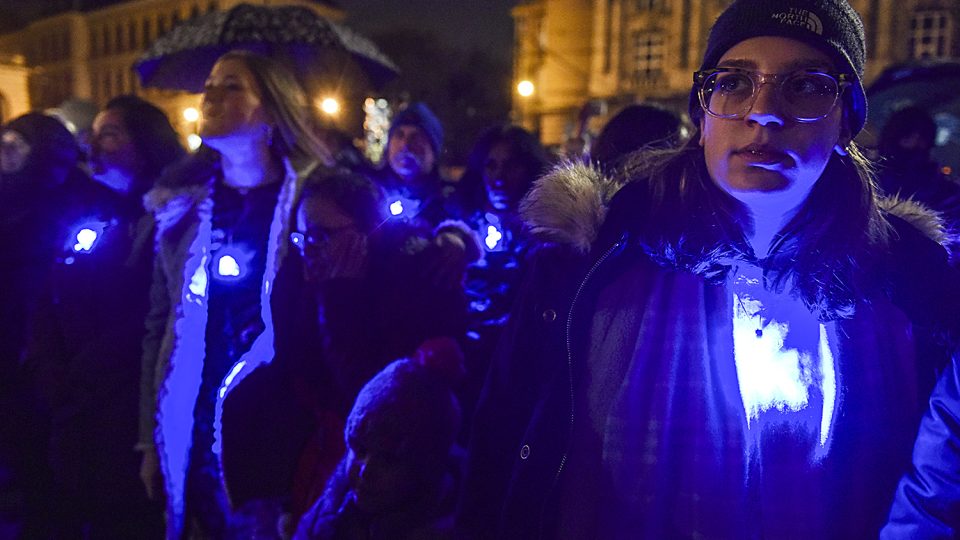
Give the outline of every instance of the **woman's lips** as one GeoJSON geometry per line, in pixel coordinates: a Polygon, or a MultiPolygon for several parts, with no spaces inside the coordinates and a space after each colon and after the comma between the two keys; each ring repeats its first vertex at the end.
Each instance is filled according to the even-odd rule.
{"type": "Polygon", "coordinates": [[[752,166],[764,168],[774,168],[780,166],[789,159],[789,155],[785,152],[773,146],[764,144],[752,144],[735,151],[734,155],[746,162],[747,166],[752,166]]]}

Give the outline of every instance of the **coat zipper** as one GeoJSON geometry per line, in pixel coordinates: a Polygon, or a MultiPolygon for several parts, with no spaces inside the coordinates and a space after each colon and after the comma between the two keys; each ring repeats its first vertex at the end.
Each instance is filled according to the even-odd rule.
{"type": "Polygon", "coordinates": [[[560,477],[565,466],[572,441],[572,435],[574,423],[575,389],[573,379],[573,368],[571,334],[571,329],[575,307],[581,295],[587,284],[598,269],[609,257],[615,251],[621,246],[624,241],[623,236],[601,255],[586,274],[580,284],[574,296],[569,309],[565,329],[570,407],[570,416],[569,433],[566,444],[561,460],[550,487],[547,492],[542,503],[539,524],[538,538],[543,539],[544,516],[549,498],[549,494],[557,487],[560,477]]]}

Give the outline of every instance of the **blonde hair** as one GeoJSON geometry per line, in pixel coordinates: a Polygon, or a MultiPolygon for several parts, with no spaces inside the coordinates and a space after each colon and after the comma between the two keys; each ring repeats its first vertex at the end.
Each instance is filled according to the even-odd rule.
{"type": "Polygon", "coordinates": [[[257,84],[263,106],[277,126],[271,144],[271,150],[279,156],[286,157],[296,166],[303,166],[318,161],[325,165],[332,166],[334,162],[333,153],[318,136],[315,118],[309,106],[305,92],[290,70],[278,61],[269,57],[245,50],[232,50],[221,56],[217,61],[238,60],[251,72],[257,84]]]}

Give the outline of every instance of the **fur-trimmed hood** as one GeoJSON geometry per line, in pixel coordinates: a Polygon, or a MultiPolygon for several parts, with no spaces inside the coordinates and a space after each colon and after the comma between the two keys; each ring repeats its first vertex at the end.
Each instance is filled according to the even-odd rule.
{"type": "MultiPolygon", "coordinates": [[[[612,201],[621,188],[634,180],[605,176],[601,170],[594,165],[577,162],[564,162],[539,179],[521,203],[521,215],[535,237],[543,241],[567,245],[582,253],[588,253],[597,239],[606,219],[612,201]]],[[[936,212],[913,200],[894,197],[880,199],[878,203],[882,211],[886,214],[898,217],[915,228],[928,238],[944,246],[949,240],[942,218],[936,212]]]]}

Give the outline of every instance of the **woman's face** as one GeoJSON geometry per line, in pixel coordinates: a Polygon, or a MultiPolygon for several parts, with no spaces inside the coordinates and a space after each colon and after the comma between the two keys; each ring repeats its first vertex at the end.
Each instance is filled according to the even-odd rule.
{"type": "MultiPolygon", "coordinates": [[[[705,114],[701,122],[701,144],[704,149],[707,168],[712,179],[717,185],[744,203],[770,202],[774,199],[796,206],[804,200],[824,170],[835,148],[845,146],[849,139],[840,101],[824,118],[810,123],[800,123],[788,116],[779,101],[775,84],[763,84],[752,108],[742,119],[718,119],[705,114]]],[[[830,72],[835,68],[826,54],[802,42],[788,38],[764,36],[744,40],[727,51],[718,62],[718,67],[734,67],[767,74],[785,74],[810,67],[830,72]]]]}
{"type": "Polygon", "coordinates": [[[90,165],[94,178],[111,188],[126,191],[140,174],[142,168],[140,156],[123,121],[121,113],[114,109],[107,109],[98,114],[94,121],[93,126],[90,165]]]}
{"type": "Polygon", "coordinates": [[[219,147],[217,142],[226,139],[239,138],[268,141],[271,121],[261,101],[261,92],[252,73],[242,60],[230,58],[217,61],[206,81],[202,104],[202,116],[200,126],[200,136],[215,148],[219,147]]]}
{"type": "Polygon", "coordinates": [[[302,235],[300,247],[304,262],[304,270],[305,280],[309,283],[320,283],[333,278],[355,278],[361,275],[367,259],[367,237],[358,229],[355,221],[334,202],[321,196],[306,197],[297,210],[296,218],[297,230],[302,235]]]}
{"type": "Polygon", "coordinates": [[[514,209],[526,192],[529,185],[530,172],[520,161],[511,147],[507,142],[499,142],[491,147],[484,165],[483,178],[489,201],[492,207],[497,210],[503,210],[514,209]]]}
{"type": "Polygon", "coordinates": [[[14,130],[10,129],[2,132],[0,136],[0,170],[5,174],[13,174],[18,172],[23,169],[27,162],[31,151],[31,146],[21,134],[14,130]]]}

